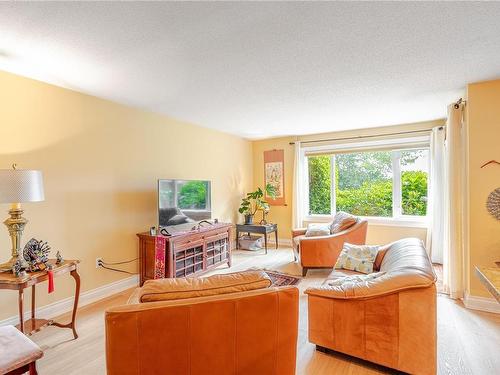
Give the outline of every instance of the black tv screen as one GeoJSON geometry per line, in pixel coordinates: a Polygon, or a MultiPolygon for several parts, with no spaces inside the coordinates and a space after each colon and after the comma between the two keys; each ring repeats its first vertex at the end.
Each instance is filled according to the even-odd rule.
{"type": "Polygon", "coordinates": [[[211,185],[210,181],[198,180],[188,180],[160,179],[158,182],[158,206],[159,226],[162,227],[192,223],[203,220],[207,220],[211,218],[211,185]]]}

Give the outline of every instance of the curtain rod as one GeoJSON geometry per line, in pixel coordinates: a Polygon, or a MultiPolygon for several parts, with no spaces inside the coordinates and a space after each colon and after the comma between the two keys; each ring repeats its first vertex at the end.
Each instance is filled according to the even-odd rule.
{"type": "MultiPolygon", "coordinates": [[[[429,132],[432,130],[428,129],[423,129],[425,130],[418,130],[402,132],[388,133],[376,135],[366,135],[351,137],[333,138],[323,139],[304,141],[300,142],[303,144],[310,143],[324,142],[335,141],[350,140],[354,140],[368,138],[372,138],[388,136],[399,135],[411,134],[418,133],[429,132]]],[[[442,130],[443,130],[445,126],[441,126],[437,129],[442,130]]],[[[290,145],[293,145],[297,142],[289,142],[290,145]]]]}

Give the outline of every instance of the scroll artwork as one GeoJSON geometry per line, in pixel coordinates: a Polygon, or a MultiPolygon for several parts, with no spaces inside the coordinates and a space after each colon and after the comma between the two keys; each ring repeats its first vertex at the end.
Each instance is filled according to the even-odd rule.
{"type": "Polygon", "coordinates": [[[285,201],[284,174],[284,150],[273,150],[269,151],[264,151],[264,171],[265,185],[270,184],[275,188],[276,194],[276,198],[272,199],[266,196],[265,198],[267,202],[271,205],[279,206],[280,205],[286,205],[285,201]]]}

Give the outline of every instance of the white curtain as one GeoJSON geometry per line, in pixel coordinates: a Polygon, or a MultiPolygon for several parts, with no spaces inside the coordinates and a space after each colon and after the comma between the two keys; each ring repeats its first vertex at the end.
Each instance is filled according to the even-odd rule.
{"type": "Polygon", "coordinates": [[[293,188],[292,216],[292,224],[293,228],[301,228],[303,225],[303,201],[302,184],[303,166],[301,145],[300,141],[295,141],[294,158],[293,188]]]}
{"type": "Polygon", "coordinates": [[[447,229],[445,232],[445,243],[443,257],[443,286],[445,291],[449,294],[451,298],[462,298],[464,293],[465,267],[464,263],[465,255],[464,234],[466,211],[465,167],[466,163],[465,152],[466,152],[465,141],[466,136],[463,121],[463,104],[457,105],[453,104],[448,107],[448,117],[446,129],[446,155],[445,159],[447,175],[447,210],[445,218],[445,222],[447,229]]]}
{"type": "Polygon", "coordinates": [[[429,220],[429,224],[427,232],[427,246],[432,262],[442,264],[447,234],[447,224],[446,220],[447,206],[447,182],[445,166],[445,131],[444,127],[437,127],[432,129],[431,133],[430,150],[430,164],[428,214],[429,220]]]}

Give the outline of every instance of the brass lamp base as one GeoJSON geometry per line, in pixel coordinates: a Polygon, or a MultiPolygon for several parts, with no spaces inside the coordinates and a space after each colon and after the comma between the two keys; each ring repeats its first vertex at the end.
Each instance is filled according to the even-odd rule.
{"type": "Polygon", "coordinates": [[[11,257],[7,262],[0,264],[0,272],[11,272],[14,265],[17,261],[17,258],[11,257]]]}
{"type": "Polygon", "coordinates": [[[4,222],[8,229],[12,244],[11,257],[9,261],[0,265],[0,272],[12,271],[12,267],[18,260],[21,264],[21,268],[26,268],[28,265],[23,256],[21,248],[20,249],[21,238],[24,228],[28,221],[21,215],[25,212],[21,209],[21,205],[18,203],[13,204],[8,212],[11,218],[6,219],[4,222]]]}

